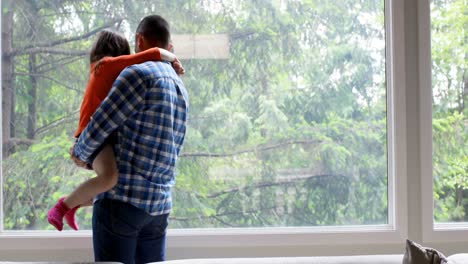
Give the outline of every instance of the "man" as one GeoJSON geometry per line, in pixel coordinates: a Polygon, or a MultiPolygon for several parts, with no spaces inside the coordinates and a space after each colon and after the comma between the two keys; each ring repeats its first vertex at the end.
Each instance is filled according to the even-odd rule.
{"type": "MultiPolygon", "coordinates": [[[[175,182],[175,165],[185,137],[188,102],[188,94],[182,82],[169,63],[152,61],[131,66],[122,71],[114,83],[110,93],[93,115],[88,125],[82,133],[72,151],[72,157],[77,165],[92,164],[92,155],[106,140],[111,135],[116,137],[114,148],[119,174],[117,185],[109,191],[96,196],[93,212],[93,240],[95,261],[114,261],[126,263],[145,263],[165,260],[165,245],[168,217],[172,207],[171,188],[175,182]]],[[[168,22],[159,16],[153,15],[144,18],[137,27],[135,38],[135,51],[139,52],[154,47],[170,49],[170,35],[168,22]]]]}

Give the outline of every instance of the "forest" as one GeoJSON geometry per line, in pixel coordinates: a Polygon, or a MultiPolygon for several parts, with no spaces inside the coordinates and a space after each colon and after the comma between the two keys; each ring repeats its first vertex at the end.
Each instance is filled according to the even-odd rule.
{"type": "MultiPolygon", "coordinates": [[[[92,172],[77,168],[70,159],[69,150],[74,141],[73,134],[78,125],[79,109],[89,75],[89,50],[98,32],[107,28],[122,32],[133,46],[135,28],[145,15],[161,14],[171,25],[176,55],[193,43],[177,43],[178,36],[227,36],[227,56],[200,56],[190,51],[180,58],[187,72],[182,78],[190,95],[190,109],[186,140],[177,165],[177,182],[173,191],[174,209],[171,215],[171,228],[209,228],[371,225],[388,224],[388,177],[387,92],[385,12],[385,0],[253,0],[183,0],[164,1],[138,0],[3,0],[2,5],[2,155],[4,230],[53,230],[46,220],[47,211],[61,197],[68,194],[80,183],[93,176],[92,172]]],[[[431,0],[433,123],[433,145],[435,218],[436,222],[468,222],[468,0],[431,0]]],[[[92,208],[87,206],[78,211],[81,229],[91,229],[92,208]]],[[[210,43],[201,44],[196,49],[210,49],[210,43]]]]}

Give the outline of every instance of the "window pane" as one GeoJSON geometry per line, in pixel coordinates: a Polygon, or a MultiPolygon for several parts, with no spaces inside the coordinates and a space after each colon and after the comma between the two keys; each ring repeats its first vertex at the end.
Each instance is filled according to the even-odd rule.
{"type": "MultiPolygon", "coordinates": [[[[16,73],[10,84],[14,95],[3,109],[4,122],[10,123],[3,164],[5,229],[53,229],[46,221],[46,212],[60,198],[93,174],[73,167],[68,157],[78,119],[77,112],[88,77],[89,65],[85,54],[94,39],[78,37],[121,16],[130,18],[115,24],[130,40],[141,17],[154,13],[165,14],[171,25],[176,54],[180,55],[187,72],[183,79],[192,99],[186,143],[178,163],[178,172],[171,223],[171,228],[217,227],[318,226],[384,224],[388,223],[387,176],[387,153],[384,0],[304,1],[130,1],[89,1],[66,1],[62,6],[16,6],[12,7],[13,49],[18,49],[9,66],[16,73]],[[59,39],[73,40],[52,45],[59,39]]],[[[91,208],[79,209],[79,221],[82,228],[90,228],[91,208]]]]}
{"type": "Polygon", "coordinates": [[[466,0],[433,0],[431,4],[432,28],[432,66],[433,112],[433,139],[434,205],[434,215],[436,222],[468,222],[468,110],[467,106],[468,100],[468,46],[466,42],[468,37],[468,15],[467,17],[468,7],[466,0]]]}

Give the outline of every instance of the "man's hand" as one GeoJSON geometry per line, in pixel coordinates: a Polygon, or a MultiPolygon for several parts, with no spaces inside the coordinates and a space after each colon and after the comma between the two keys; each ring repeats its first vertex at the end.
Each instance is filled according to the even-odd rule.
{"type": "Polygon", "coordinates": [[[80,167],[84,168],[89,169],[89,167],[87,163],[81,160],[76,156],[74,154],[74,148],[76,144],[75,142],[72,147],[70,149],[70,154],[71,158],[78,167],[80,167]]]}

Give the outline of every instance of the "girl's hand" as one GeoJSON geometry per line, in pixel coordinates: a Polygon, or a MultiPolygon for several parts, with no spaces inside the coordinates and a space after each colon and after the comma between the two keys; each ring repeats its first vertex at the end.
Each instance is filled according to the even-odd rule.
{"type": "Polygon", "coordinates": [[[70,154],[71,158],[75,164],[76,166],[84,168],[89,169],[89,168],[88,164],[83,161],[82,161],[77,157],[74,154],[74,148],[76,144],[75,142],[72,147],[70,149],[70,154]]]}
{"type": "Polygon", "coordinates": [[[172,66],[178,75],[182,75],[185,74],[185,70],[180,61],[176,58],[171,64],[172,64],[172,66]]]}

